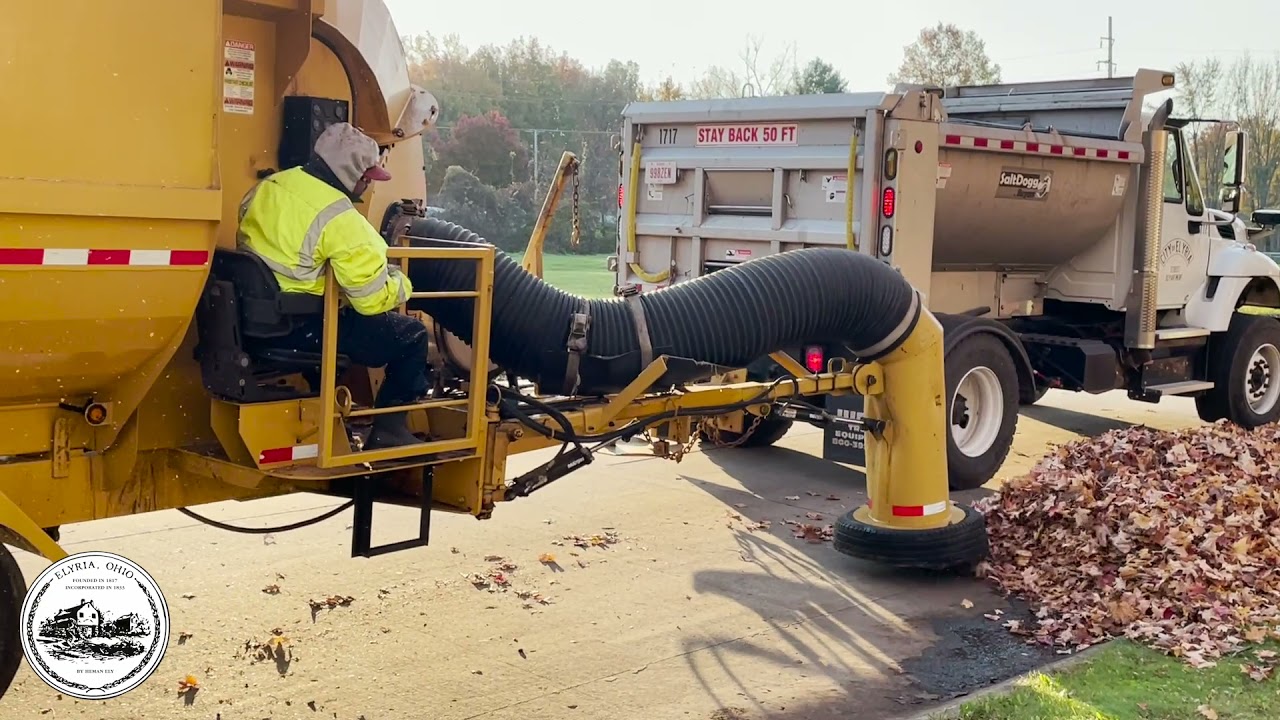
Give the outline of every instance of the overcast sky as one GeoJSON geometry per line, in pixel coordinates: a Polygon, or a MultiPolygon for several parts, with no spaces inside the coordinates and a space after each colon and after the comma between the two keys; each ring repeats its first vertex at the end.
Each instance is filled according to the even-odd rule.
{"type": "Polygon", "coordinates": [[[669,73],[682,82],[694,79],[709,65],[741,66],[737,58],[748,34],[763,34],[766,54],[773,55],[794,41],[801,63],[817,55],[832,63],[849,80],[850,90],[880,90],[921,27],[943,20],[977,32],[986,42],[989,56],[1001,65],[1006,81],[1105,75],[1096,63],[1106,57],[1099,39],[1106,34],[1108,14],[1114,16],[1116,74],[1127,74],[1139,67],[1170,69],[1179,61],[1215,55],[1232,60],[1248,51],[1269,60],[1280,52],[1280,3],[1276,0],[1237,0],[1219,5],[1181,0],[1166,3],[1093,0],[1030,3],[1025,0],[889,0],[875,3],[858,0],[650,0],[646,2],[604,2],[593,0],[427,2],[423,0],[385,0],[401,33],[458,34],[469,47],[505,43],[522,35],[533,36],[595,68],[614,58],[638,62],[645,82],[655,82],[669,73]]]}

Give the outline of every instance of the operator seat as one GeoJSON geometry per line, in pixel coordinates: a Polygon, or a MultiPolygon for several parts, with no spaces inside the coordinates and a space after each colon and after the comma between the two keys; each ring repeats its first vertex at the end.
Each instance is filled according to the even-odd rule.
{"type": "MultiPolygon", "coordinates": [[[[319,391],[320,354],[273,346],[272,341],[290,335],[302,317],[323,314],[323,297],[305,294],[282,292],[273,273],[261,258],[251,252],[219,248],[214,251],[210,275],[197,309],[198,341],[196,356],[201,365],[203,383],[209,392],[237,402],[248,403],[316,396],[319,391]],[[303,391],[284,382],[285,377],[301,373],[311,390],[303,391]]],[[[338,354],[337,369],[339,374],[351,365],[350,358],[338,354]]]]}

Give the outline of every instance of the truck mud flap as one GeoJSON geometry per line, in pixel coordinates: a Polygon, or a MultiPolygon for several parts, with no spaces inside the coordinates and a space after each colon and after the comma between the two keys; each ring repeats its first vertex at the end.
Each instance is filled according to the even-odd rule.
{"type": "MultiPolygon", "coordinates": [[[[824,428],[823,458],[833,462],[852,465],[865,470],[866,463],[865,430],[862,426],[829,422],[824,428]]],[[[840,396],[826,395],[825,409],[833,416],[855,420],[863,420],[865,405],[863,396],[850,394],[840,396]]]]}

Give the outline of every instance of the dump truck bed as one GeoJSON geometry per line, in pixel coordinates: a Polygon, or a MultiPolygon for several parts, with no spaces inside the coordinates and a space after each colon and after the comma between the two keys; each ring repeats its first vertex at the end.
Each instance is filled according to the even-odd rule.
{"type": "Polygon", "coordinates": [[[1126,208],[1136,191],[1136,170],[1145,158],[1137,129],[1143,97],[1160,89],[1158,72],[1143,71],[1133,78],[952,89],[930,94],[903,87],[893,94],[869,93],[669,102],[635,103],[625,109],[620,201],[619,287],[645,291],[698,276],[735,263],[795,248],[828,245],[845,246],[887,258],[878,241],[887,213],[921,212],[914,200],[929,192],[929,239],[899,237],[896,251],[917,253],[927,241],[930,272],[985,270],[1039,273],[1057,267],[1122,233],[1126,208]],[[903,131],[925,135],[910,147],[903,145],[903,131]]]}

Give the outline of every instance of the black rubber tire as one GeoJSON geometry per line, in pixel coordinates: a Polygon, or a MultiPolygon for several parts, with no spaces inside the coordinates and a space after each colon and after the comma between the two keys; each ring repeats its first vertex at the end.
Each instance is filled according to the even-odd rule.
{"type": "Polygon", "coordinates": [[[0,699],[5,694],[14,678],[23,658],[23,651],[21,641],[21,609],[27,590],[25,580],[15,558],[6,546],[0,543],[0,699]]]}
{"type": "Polygon", "coordinates": [[[951,490],[970,490],[980,487],[993,478],[1005,460],[1013,444],[1019,412],[1019,386],[1016,368],[1005,344],[991,334],[982,333],[969,336],[950,349],[945,357],[944,366],[947,394],[947,445],[948,483],[951,490]],[[976,457],[967,456],[957,446],[951,430],[952,417],[956,389],[966,373],[977,367],[987,367],[994,373],[1001,386],[1003,401],[1003,411],[1000,428],[996,438],[984,453],[976,457]]]}
{"type": "MultiPolygon", "coordinates": [[[[731,447],[744,448],[754,448],[771,446],[781,439],[791,428],[794,420],[778,416],[775,411],[764,417],[754,431],[744,440],[739,444],[731,447]]],[[[734,443],[741,437],[740,433],[721,430],[718,438],[725,443],[734,443]]],[[[717,449],[705,431],[699,430],[700,441],[706,443],[706,449],[717,449]]],[[[746,419],[745,424],[749,426],[751,419],[746,419]]]]}
{"type": "MultiPolygon", "coordinates": [[[[1249,362],[1256,349],[1269,344],[1280,350],[1280,321],[1273,317],[1236,313],[1226,332],[1211,337],[1208,352],[1208,380],[1215,383],[1215,387],[1196,399],[1197,410],[1203,420],[1210,422],[1224,418],[1246,429],[1251,429],[1280,420],[1280,401],[1264,414],[1255,413],[1250,407],[1244,390],[1246,378],[1251,371],[1249,362]]],[[[1280,382],[1280,377],[1270,377],[1269,382],[1280,382]]],[[[1271,368],[1272,374],[1280,368],[1271,368]]]]}
{"type": "Polygon", "coordinates": [[[941,570],[971,567],[986,557],[990,549],[984,515],[972,507],[960,506],[964,513],[963,519],[959,522],[939,528],[920,530],[895,530],[863,523],[855,519],[853,510],[837,518],[834,529],[833,545],[836,551],[846,555],[895,567],[941,570]]]}

